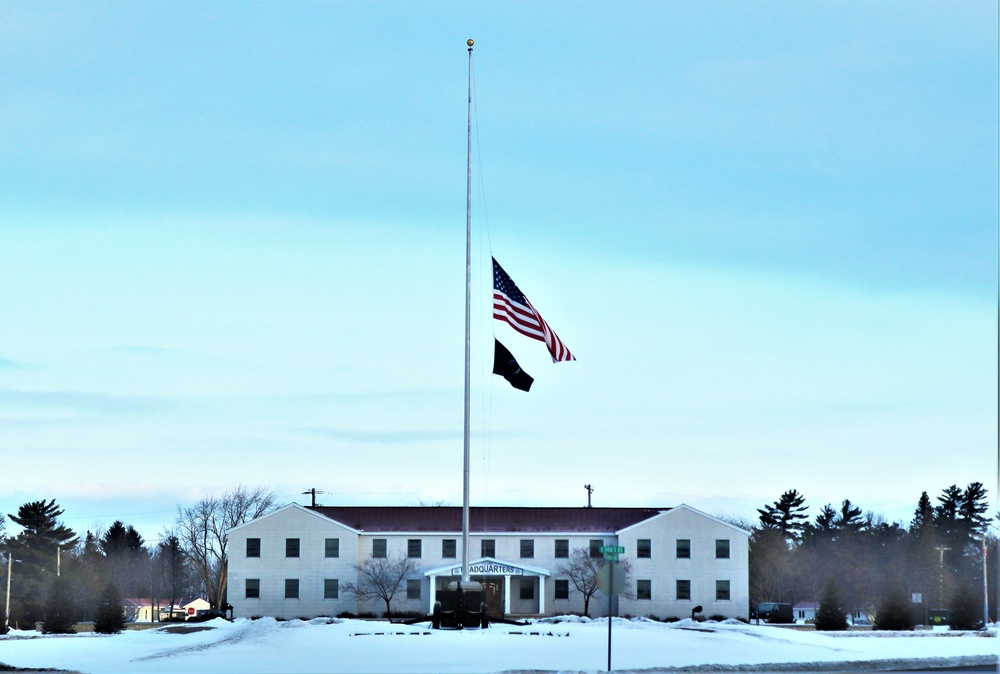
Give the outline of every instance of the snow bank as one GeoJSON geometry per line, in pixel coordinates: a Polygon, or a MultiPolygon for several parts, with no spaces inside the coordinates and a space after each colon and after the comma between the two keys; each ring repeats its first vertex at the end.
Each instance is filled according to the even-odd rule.
{"type": "MultiPolygon", "coordinates": [[[[536,621],[530,628],[499,624],[487,630],[433,631],[427,623],[410,626],[373,621],[327,619],[279,621],[272,619],[226,621],[219,619],[196,625],[183,625],[113,635],[86,634],[61,636],[16,631],[0,639],[0,662],[19,667],[58,668],[87,673],[207,672],[237,671],[251,674],[269,672],[593,672],[607,669],[607,620],[566,616],[536,621]]],[[[645,619],[625,620],[613,620],[613,669],[623,672],[653,671],[778,672],[871,671],[915,667],[986,665],[996,663],[997,642],[995,633],[886,632],[822,633],[749,625],[736,621],[659,623],[645,619]]]]}

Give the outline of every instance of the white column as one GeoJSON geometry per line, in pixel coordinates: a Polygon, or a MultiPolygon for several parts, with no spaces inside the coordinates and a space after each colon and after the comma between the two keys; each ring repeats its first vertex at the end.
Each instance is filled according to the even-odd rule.
{"type": "Polygon", "coordinates": [[[436,599],[436,586],[437,576],[430,576],[429,604],[428,616],[433,613],[433,609],[436,599]]]}
{"type": "Polygon", "coordinates": [[[544,616],[545,612],[545,576],[538,576],[539,582],[539,614],[544,616]]]}
{"type": "Polygon", "coordinates": [[[505,574],[504,579],[504,604],[503,613],[508,615],[511,611],[510,594],[511,576],[505,574]]]}

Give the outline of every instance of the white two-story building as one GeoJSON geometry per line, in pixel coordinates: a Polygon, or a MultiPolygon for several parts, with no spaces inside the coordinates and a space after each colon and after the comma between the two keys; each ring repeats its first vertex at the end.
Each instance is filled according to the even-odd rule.
{"type": "MultiPolygon", "coordinates": [[[[616,611],[621,615],[688,618],[697,605],[705,616],[748,617],[748,532],[685,505],[670,508],[593,508],[495,507],[470,509],[470,570],[472,579],[483,583],[491,614],[517,617],[582,613],[584,600],[564,571],[575,548],[599,558],[601,546],[622,546],[632,569],[630,581],[635,598],[620,598],[616,611]]],[[[393,611],[431,612],[436,593],[461,576],[461,507],[305,507],[293,503],[229,531],[228,599],[237,617],[308,618],[362,612],[383,613],[385,604],[359,602],[341,588],[358,580],[357,566],[369,557],[410,558],[418,569],[403,583],[392,604],[393,611]]],[[[598,592],[588,607],[591,616],[608,614],[607,598],[598,592]]]]}

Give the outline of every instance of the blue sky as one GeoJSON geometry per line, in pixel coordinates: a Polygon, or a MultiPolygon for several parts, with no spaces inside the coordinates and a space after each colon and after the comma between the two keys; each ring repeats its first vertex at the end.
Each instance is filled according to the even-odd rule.
{"type": "Polygon", "coordinates": [[[692,505],[709,512],[745,515],[796,487],[814,509],[845,498],[895,519],[908,519],[921,492],[979,480],[995,491],[997,474],[998,20],[994,2],[410,2],[0,2],[0,415],[3,513],[30,499],[57,498],[78,530],[122,518],[153,539],[181,505],[240,483],[269,485],[286,502],[315,486],[328,504],[461,502],[461,481],[467,38],[475,38],[473,501],[478,505],[582,505],[592,483],[595,505],[692,505]],[[489,319],[491,251],[580,360],[553,365],[544,347],[489,319]],[[493,332],[537,381],[528,395],[489,375],[493,332]]]}

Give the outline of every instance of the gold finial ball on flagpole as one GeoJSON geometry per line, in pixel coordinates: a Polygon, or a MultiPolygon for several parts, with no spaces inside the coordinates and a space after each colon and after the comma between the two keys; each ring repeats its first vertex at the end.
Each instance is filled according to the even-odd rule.
{"type": "Polygon", "coordinates": [[[472,39],[468,39],[467,41],[467,45],[471,48],[474,44],[474,40],[472,39]]]}

